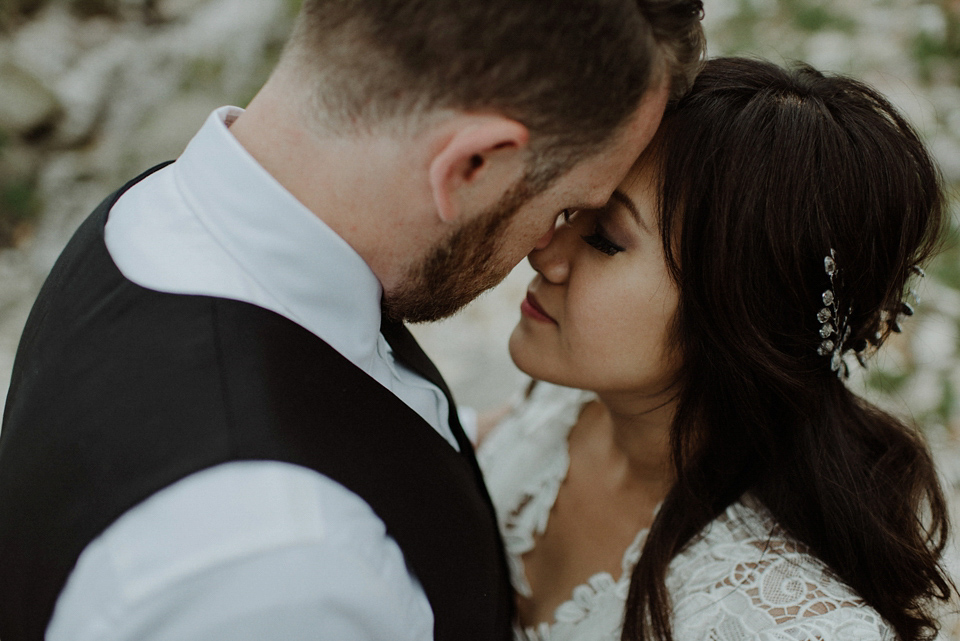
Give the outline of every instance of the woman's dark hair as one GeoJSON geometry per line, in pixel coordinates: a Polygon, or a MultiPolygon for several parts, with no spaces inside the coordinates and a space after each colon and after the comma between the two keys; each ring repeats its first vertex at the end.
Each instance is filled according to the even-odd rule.
{"type": "Polygon", "coordinates": [[[927,446],[915,430],[851,393],[830,366],[830,355],[819,355],[822,293],[832,287],[823,260],[834,249],[839,270],[832,288],[852,330],[842,350],[878,345],[889,331],[887,319],[899,313],[912,268],[936,250],[945,202],[938,171],[915,131],[882,95],[855,80],[826,76],[805,65],[788,71],[766,62],[733,58],[709,60],[689,94],[670,106],[651,149],[662,187],[659,197],[662,237],[668,264],[681,292],[674,330],[683,356],[682,387],[670,438],[677,479],[657,515],[632,578],[622,639],[671,639],[671,609],[664,581],[669,562],[696,534],[747,491],[760,500],[787,533],[804,544],[889,622],[903,641],[931,638],[938,628],[932,611],[933,599],[947,600],[954,589],[940,562],[949,531],[945,502],[927,446]]]}

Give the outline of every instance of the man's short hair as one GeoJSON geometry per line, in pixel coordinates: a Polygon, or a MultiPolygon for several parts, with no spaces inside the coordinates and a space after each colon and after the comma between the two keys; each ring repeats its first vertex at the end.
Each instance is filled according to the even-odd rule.
{"type": "Polygon", "coordinates": [[[634,113],[645,91],[667,71],[675,94],[686,89],[703,54],[702,0],[305,0],[286,54],[296,56],[300,68],[317,69],[319,81],[314,101],[327,126],[339,131],[362,130],[397,119],[442,109],[495,112],[522,122],[531,132],[530,148],[536,169],[534,183],[547,183],[584,157],[601,149],[634,113]]]}

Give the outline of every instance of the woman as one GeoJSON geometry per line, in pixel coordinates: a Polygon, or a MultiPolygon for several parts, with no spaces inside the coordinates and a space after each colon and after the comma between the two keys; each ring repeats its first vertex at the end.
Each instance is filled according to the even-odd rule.
{"type": "Polygon", "coordinates": [[[631,639],[914,640],[935,635],[932,601],[949,597],[953,586],[940,564],[948,527],[943,496],[926,447],[917,432],[851,393],[844,384],[849,360],[868,357],[912,310],[907,293],[936,244],[944,204],[937,171],[913,130],[880,94],[852,80],[826,77],[805,66],[790,72],[752,59],[719,59],[708,62],[689,94],[669,108],[656,138],[604,210],[566,212],[548,241],[528,257],[536,272],[509,347],[516,365],[540,382],[483,443],[479,453],[504,534],[518,597],[517,638],[559,641],[631,639]]]}

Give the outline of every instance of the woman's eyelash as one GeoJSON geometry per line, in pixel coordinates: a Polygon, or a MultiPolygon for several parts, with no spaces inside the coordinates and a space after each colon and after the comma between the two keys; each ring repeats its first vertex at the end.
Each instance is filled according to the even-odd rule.
{"type": "MultiPolygon", "coordinates": [[[[611,241],[603,231],[602,227],[597,222],[593,233],[585,235],[581,235],[581,238],[589,245],[595,249],[607,255],[611,256],[625,250],[624,248],[611,241]]],[[[569,222],[571,218],[578,210],[565,209],[561,213],[565,221],[569,222]]]]}
{"type": "Polygon", "coordinates": [[[585,242],[595,249],[607,255],[612,256],[624,250],[625,249],[611,241],[598,231],[595,231],[593,234],[580,236],[585,242]]]}

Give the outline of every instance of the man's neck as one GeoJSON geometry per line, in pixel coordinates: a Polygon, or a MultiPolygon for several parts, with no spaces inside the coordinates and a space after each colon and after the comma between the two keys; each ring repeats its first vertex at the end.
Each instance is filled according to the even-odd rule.
{"type": "Polygon", "coordinates": [[[416,157],[403,160],[403,147],[398,141],[385,136],[322,136],[306,124],[291,103],[285,103],[262,94],[230,125],[230,130],[247,152],[291,194],[349,244],[367,263],[387,290],[406,275],[411,258],[424,252],[434,240],[413,217],[422,206],[416,199],[416,186],[411,184],[422,172],[416,172],[416,157]],[[405,164],[405,172],[397,171],[405,164]]]}

